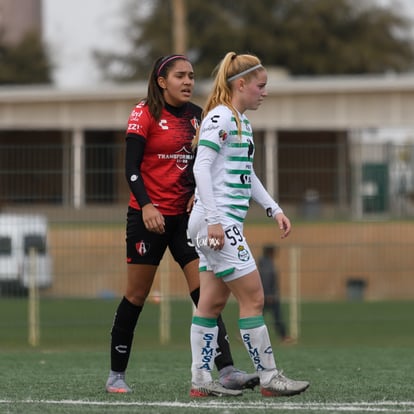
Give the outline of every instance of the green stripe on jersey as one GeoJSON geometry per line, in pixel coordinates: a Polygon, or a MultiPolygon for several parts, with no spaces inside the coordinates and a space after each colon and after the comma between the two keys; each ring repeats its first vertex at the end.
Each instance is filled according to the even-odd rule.
{"type": "Polygon", "coordinates": [[[249,207],[250,206],[240,205],[231,204],[231,205],[227,206],[233,209],[245,211],[248,211],[249,207]]]}
{"type": "Polygon", "coordinates": [[[250,162],[252,161],[251,158],[247,157],[239,156],[228,156],[227,159],[229,161],[237,161],[246,162],[250,162]]]}
{"type": "Polygon", "coordinates": [[[251,197],[250,196],[236,195],[227,194],[228,199],[229,198],[241,200],[250,200],[251,197]]]}
{"type": "Polygon", "coordinates": [[[210,141],[206,140],[200,140],[199,143],[199,145],[205,146],[210,148],[218,152],[220,151],[220,147],[216,144],[210,141]]]}
{"type": "Polygon", "coordinates": [[[228,147],[233,148],[248,148],[250,145],[250,143],[242,142],[236,142],[232,143],[228,143],[228,147]]]}
{"type": "Polygon", "coordinates": [[[251,188],[251,184],[246,184],[230,183],[226,183],[226,186],[232,188],[245,189],[249,189],[251,188]]]}
{"type": "MultiPolygon", "coordinates": [[[[242,130],[241,133],[242,136],[252,137],[254,135],[251,132],[242,130]]],[[[239,131],[235,130],[230,130],[229,133],[229,135],[233,136],[237,136],[239,135],[239,131]]]]}
{"type": "Polygon", "coordinates": [[[226,216],[227,216],[238,221],[242,223],[244,222],[244,217],[240,217],[228,212],[227,211],[226,216]]]}
{"type": "Polygon", "coordinates": [[[250,170],[234,169],[229,169],[225,171],[230,174],[235,174],[239,175],[242,174],[247,175],[251,175],[251,171],[250,170]]]}

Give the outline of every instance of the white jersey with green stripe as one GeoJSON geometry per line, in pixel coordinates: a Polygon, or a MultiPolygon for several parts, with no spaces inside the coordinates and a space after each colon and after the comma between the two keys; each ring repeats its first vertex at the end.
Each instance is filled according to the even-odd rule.
{"type": "MultiPolygon", "coordinates": [[[[235,117],[231,110],[226,106],[220,105],[209,112],[203,120],[200,128],[199,143],[199,150],[203,147],[207,147],[215,151],[217,155],[211,165],[211,183],[217,215],[220,216],[221,221],[226,217],[242,223],[247,213],[252,194],[251,177],[254,172],[253,168],[254,146],[253,133],[250,122],[244,114],[238,114],[241,125],[241,134],[239,134],[235,117]]],[[[196,189],[196,203],[200,203],[198,189],[196,189]]]]}

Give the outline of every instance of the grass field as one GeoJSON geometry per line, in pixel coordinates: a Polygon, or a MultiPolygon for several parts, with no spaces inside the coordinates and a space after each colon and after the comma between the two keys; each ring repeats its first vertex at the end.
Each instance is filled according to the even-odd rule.
{"type": "MultiPolygon", "coordinates": [[[[278,364],[290,377],[311,380],[311,387],[304,394],[291,398],[263,399],[257,390],[247,391],[240,398],[191,400],[188,395],[190,378],[189,325],[191,310],[189,302],[172,301],[171,344],[159,345],[159,305],[147,304],[143,313],[128,371],[128,381],[135,391],[128,395],[107,395],[103,390],[109,367],[109,331],[117,300],[61,300],[43,299],[40,306],[41,324],[40,346],[33,348],[27,345],[27,305],[24,299],[12,299],[0,298],[0,413],[161,413],[269,413],[273,412],[294,413],[414,413],[414,331],[414,302],[371,302],[305,303],[301,309],[301,335],[299,344],[292,346],[280,346],[273,330],[270,317],[266,316],[278,364]]],[[[236,328],[237,310],[235,303],[230,303],[224,316],[228,326],[236,365],[242,369],[251,371],[251,363],[238,337],[236,328]]]]}

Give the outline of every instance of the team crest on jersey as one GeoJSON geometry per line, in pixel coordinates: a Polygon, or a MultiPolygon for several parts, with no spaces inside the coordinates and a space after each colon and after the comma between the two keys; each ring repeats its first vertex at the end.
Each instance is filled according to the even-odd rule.
{"type": "Polygon", "coordinates": [[[176,152],[177,156],[176,166],[181,170],[185,170],[188,166],[192,159],[193,161],[194,156],[193,152],[183,146],[180,150],[176,152]]]}
{"type": "Polygon", "coordinates": [[[243,120],[243,122],[247,131],[251,131],[251,126],[249,121],[247,120],[243,120]]]}
{"type": "Polygon", "coordinates": [[[250,254],[248,250],[246,250],[244,246],[240,245],[239,245],[237,249],[238,249],[238,257],[240,260],[245,262],[249,260],[250,258],[250,254]]]}
{"type": "Polygon", "coordinates": [[[220,130],[218,134],[221,141],[224,142],[227,138],[228,135],[226,131],[224,130],[220,130]]]}
{"type": "Polygon", "coordinates": [[[193,117],[190,122],[194,129],[195,130],[197,130],[199,127],[199,122],[197,118],[195,117],[193,117]]]}
{"type": "Polygon", "coordinates": [[[135,244],[135,245],[137,253],[141,256],[146,256],[150,249],[150,244],[146,242],[143,240],[140,241],[135,244]]]}

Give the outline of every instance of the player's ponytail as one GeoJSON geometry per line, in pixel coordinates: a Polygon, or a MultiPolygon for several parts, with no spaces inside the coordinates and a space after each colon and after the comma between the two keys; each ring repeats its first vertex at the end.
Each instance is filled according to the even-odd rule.
{"type": "Polygon", "coordinates": [[[203,111],[203,116],[205,116],[210,110],[219,105],[224,105],[230,108],[235,118],[239,135],[241,134],[241,125],[237,111],[232,104],[232,85],[233,81],[242,77],[248,79],[254,75],[257,70],[263,69],[260,61],[256,56],[249,54],[243,54],[239,55],[234,52],[228,52],[216,68],[213,73],[215,77],[212,91],[208,98],[203,111]]]}

